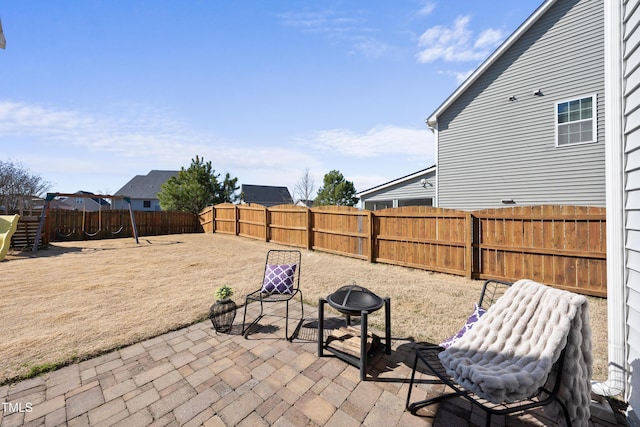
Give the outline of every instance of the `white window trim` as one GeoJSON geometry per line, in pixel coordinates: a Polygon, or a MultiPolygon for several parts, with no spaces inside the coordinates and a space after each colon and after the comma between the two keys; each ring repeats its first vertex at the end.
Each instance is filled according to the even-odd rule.
{"type": "Polygon", "coordinates": [[[586,94],[581,96],[577,96],[554,102],[554,121],[555,143],[556,148],[562,148],[571,147],[579,145],[598,143],[598,100],[597,93],[590,94],[586,94]],[[592,117],[592,121],[593,137],[591,141],[586,141],[571,143],[560,145],[558,143],[558,129],[559,125],[558,120],[558,106],[559,104],[582,99],[588,97],[592,97],[593,112],[592,117]]]}

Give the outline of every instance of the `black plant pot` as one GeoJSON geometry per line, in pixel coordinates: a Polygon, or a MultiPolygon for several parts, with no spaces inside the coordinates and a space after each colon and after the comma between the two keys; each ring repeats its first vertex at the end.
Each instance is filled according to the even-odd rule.
{"type": "Polygon", "coordinates": [[[210,308],[209,317],[212,322],[213,326],[217,332],[227,333],[231,330],[236,314],[236,303],[228,298],[226,299],[216,301],[210,308]]]}

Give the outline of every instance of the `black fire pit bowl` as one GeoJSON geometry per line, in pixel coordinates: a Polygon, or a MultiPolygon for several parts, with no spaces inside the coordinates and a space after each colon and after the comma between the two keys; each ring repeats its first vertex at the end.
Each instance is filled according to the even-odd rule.
{"type": "Polygon", "coordinates": [[[367,289],[355,284],[343,286],[327,297],[327,301],[329,305],[343,314],[351,316],[360,316],[362,311],[371,313],[381,308],[384,304],[383,299],[367,289]]]}

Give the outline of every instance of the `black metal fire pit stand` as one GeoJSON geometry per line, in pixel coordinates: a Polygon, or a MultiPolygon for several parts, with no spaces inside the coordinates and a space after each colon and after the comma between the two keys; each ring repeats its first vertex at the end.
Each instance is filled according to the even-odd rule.
{"type": "MultiPolygon", "coordinates": [[[[360,381],[366,381],[367,364],[369,356],[366,349],[368,330],[368,318],[369,310],[362,310],[360,313],[361,320],[360,333],[360,357],[358,358],[332,348],[325,345],[324,338],[324,307],[327,302],[325,298],[320,298],[318,310],[318,357],[324,357],[324,350],[329,351],[342,360],[353,365],[360,368],[360,381]]],[[[384,298],[385,316],[385,344],[384,346],[386,354],[391,354],[391,332],[390,297],[384,298]]],[[[350,315],[347,314],[346,322],[348,327],[350,324],[350,315]]]]}

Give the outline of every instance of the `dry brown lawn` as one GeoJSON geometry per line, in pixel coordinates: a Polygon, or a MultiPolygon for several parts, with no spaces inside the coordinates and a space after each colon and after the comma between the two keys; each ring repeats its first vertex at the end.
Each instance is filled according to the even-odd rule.
{"type": "MultiPolygon", "coordinates": [[[[82,359],[205,319],[214,298],[215,288],[223,284],[230,284],[236,293],[233,298],[239,305],[244,303],[244,295],[260,286],[266,251],[282,246],[224,234],[186,234],[141,238],[138,246],[132,238],[111,240],[57,243],[36,253],[12,251],[0,264],[0,383],[26,375],[33,369],[82,359]]],[[[392,333],[394,337],[437,343],[458,330],[471,311],[479,295],[482,282],[455,276],[364,261],[315,251],[302,250],[301,286],[306,304],[317,306],[319,297],[325,297],[340,286],[355,282],[382,296],[391,296],[392,333]]],[[[590,311],[594,342],[594,379],[606,380],[607,346],[607,308],[605,299],[590,298],[590,311]]],[[[371,316],[370,323],[377,329],[383,329],[382,309],[371,316]]],[[[241,322],[241,310],[235,320],[241,322]]]]}

